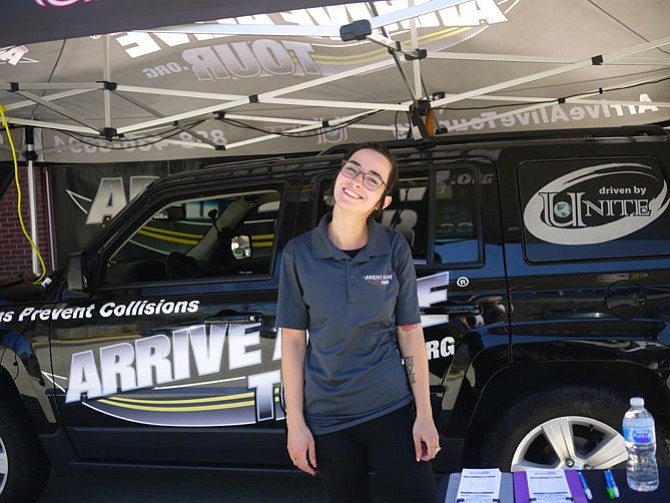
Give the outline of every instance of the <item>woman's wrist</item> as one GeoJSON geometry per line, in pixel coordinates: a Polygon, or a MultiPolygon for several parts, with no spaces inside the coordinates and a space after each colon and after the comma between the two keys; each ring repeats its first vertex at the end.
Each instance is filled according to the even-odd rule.
{"type": "Polygon", "coordinates": [[[423,420],[432,420],[432,409],[430,405],[425,406],[421,406],[415,402],[415,413],[416,419],[423,420]]]}
{"type": "Polygon", "coordinates": [[[302,412],[287,412],[285,418],[288,428],[297,427],[301,427],[306,425],[302,412]]]}

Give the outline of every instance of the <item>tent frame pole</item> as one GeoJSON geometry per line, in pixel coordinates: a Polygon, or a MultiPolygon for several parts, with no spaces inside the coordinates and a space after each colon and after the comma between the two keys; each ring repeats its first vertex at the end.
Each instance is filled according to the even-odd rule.
{"type": "MultiPolygon", "coordinates": [[[[105,83],[111,83],[111,70],[109,52],[110,54],[110,40],[109,35],[105,35],[102,37],[103,51],[103,79],[105,83]]],[[[112,92],[107,84],[103,89],[104,109],[104,119],[105,129],[112,129],[112,124],[111,97],[112,92]]]]}
{"type": "MultiPolygon", "coordinates": [[[[393,61],[386,61],[369,64],[359,68],[312,80],[311,81],[278,89],[255,95],[258,102],[262,102],[267,98],[272,98],[291,93],[315,87],[327,83],[336,81],[366,72],[384,68],[394,65],[393,61]]],[[[146,128],[204,115],[211,113],[249,104],[251,102],[249,98],[246,98],[225,103],[221,103],[196,110],[170,116],[120,128],[117,129],[119,134],[137,131],[146,128]]]]}
{"type": "MultiPolygon", "coordinates": [[[[34,132],[32,127],[26,127],[24,130],[24,141],[25,147],[24,156],[27,161],[27,177],[29,208],[30,230],[30,236],[35,248],[39,248],[36,194],[36,187],[33,161],[36,156],[34,146],[34,132]]],[[[42,272],[41,267],[36,250],[31,248],[32,272],[39,277],[42,272]]]]}
{"type": "MultiPolygon", "coordinates": [[[[433,106],[436,107],[482,95],[539,80],[569,72],[594,65],[594,59],[588,58],[552,69],[525,76],[476,89],[450,96],[433,102],[433,106]]],[[[609,55],[602,55],[603,61],[613,61],[619,58],[662,46],[670,43],[670,37],[666,37],[654,41],[630,47],[613,53],[609,55]]]]}

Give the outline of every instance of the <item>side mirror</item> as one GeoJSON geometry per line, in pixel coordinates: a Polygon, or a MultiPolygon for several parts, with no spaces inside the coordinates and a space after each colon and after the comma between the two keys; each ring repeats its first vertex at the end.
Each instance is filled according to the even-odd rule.
{"type": "Polygon", "coordinates": [[[89,287],[87,277],[85,254],[80,252],[69,255],[65,271],[68,290],[87,292],[89,287]]]}
{"type": "Polygon", "coordinates": [[[251,237],[248,235],[237,235],[232,237],[231,242],[231,247],[234,257],[239,260],[242,259],[249,258],[252,256],[252,252],[251,237]]]}

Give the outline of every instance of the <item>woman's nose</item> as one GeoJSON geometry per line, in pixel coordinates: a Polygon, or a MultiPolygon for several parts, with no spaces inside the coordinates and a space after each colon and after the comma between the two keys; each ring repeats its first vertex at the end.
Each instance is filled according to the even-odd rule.
{"type": "Polygon", "coordinates": [[[352,178],[351,179],[358,184],[361,185],[363,184],[363,180],[365,175],[362,171],[360,171],[352,178]],[[360,181],[359,183],[359,179],[360,177],[360,181]]]}

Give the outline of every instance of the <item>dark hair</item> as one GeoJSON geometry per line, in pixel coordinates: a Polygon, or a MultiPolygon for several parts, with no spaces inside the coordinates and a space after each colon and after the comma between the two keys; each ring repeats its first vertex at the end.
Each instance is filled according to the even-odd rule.
{"type": "Polygon", "coordinates": [[[376,218],[381,215],[383,202],[386,196],[390,196],[392,193],[399,178],[399,174],[397,162],[390,150],[380,143],[372,142],[367,142],[365,143],[357,144],[351,147],[344,156],[344,160],[348,160],[357,152],[361,150],[373,150],[385,157],[391,166],[391,170],[383,191],[376,208],[370,216],[372,218],[376,218]]]}

